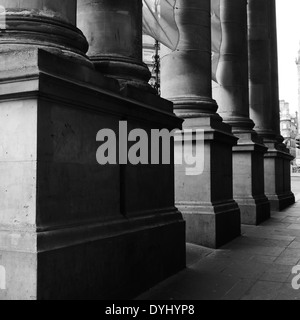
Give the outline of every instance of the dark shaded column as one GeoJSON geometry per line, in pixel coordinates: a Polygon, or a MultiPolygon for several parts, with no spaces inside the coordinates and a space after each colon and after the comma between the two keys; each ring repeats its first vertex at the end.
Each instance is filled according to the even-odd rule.
{"type": "Polygon", "coordinates": [[[220,58],[217,71],[217,79],[218,83],[213,82],[213,96],[216,100],[219,106],[219,112],[225,123],[231,125],[235,136],[239,138],[238,145],[233,148],[233,189],[234,198],[240,206],[242,221],[243,224],[258,224],[264,221],[270,217],[270,203],[265,195],[264,180],[264,154],[267,150],[262,141],[253,129],[254,124],[249,115],[249,95],[248,72],[248,52],[247,29],[247,0],[220,0],[220,14],[222,33],[222,45],[220,51],[220,58]]]}
{"type": "MultiPolygon", "coordinates": [[[[0,23],[0,233],[0,300],[83,300],[130,299],[183,269],[185,265],[185,223],[181,214],[175,206],[174,193],[174,182],[173,141],[169,141],[170,163],[150,165],[146,163],[134,165],[124,160],[133,142],[127,141],[132,130],[138,130],[150,138],[152,129],[156,130],[181,128],[182,120],[174,115],[172,103],[156,96],[134,88],[130,99],[121,95],[118,81],[102,75],[85,55],[88,45],[82,32],[75,27],[76,15],[76,0],[30,0],[0,1],[5,10],[5,21],[0,23]],[[98,160],[98,152],[107,137],[107,133],[111,137],[109,147],[115,154],[122,153],[123,160],[115,159],[107,163],[98,160]],[[126,120],[128,133],[120,129],[126,120]]],[[[137,11],[132,11],[132,16],[120,5],[120,13],[132,20],[141,18],[139,5],[137,11]]],[[[125,1],[129,5],[137,1],[125,1]]]]}
{"type": "MultiPolygon", "coordinates": [[[[180,32],[180,41],[178,50],[171,52],[167,50],[163,51],[161,82],[162,96],[174,102],[176,113],[185,120],[183,134],[188,130],[203,130],[203,154],[198,156],[204,158],[203,171],[196,175],[190,177],[180,165],[176,167],[176,199],[177,205],[183,213],[187,224],[187,241],[210,247],[218,247],[240,235],[240,211],[233,197],[232,166],[232,146],[236,144],[237,139],[232,135],[230,126],[222,122],[221,118],[217,113],[218,105],[212,98],[211,73],[211,25],[210,0],[177,0],[176,18],[180,32]]],[[[183,137],[177,137],[175,152],[179,152],[183,137]]],[[[188,138],[184,137],[185,143],[189,143],[193,140],[192,135],[188,138]]]]}
{"type": "Polygon", "coordinates": [[[277,210],[284,209],[295,201],[293,193],[291,192],[290,175],[290,164],[292,157],[287,149],[282,143],[283,139],[280,134],[280,119],[278,81],[277,35],[276,28],[276,11],[275,0],[268,0],[264,1],[254,0],[250,0],[248,7],[248,25],[249,47],[250,100],[250,114],[255,123],[255,129],[263,140],[269,151],[265,155],[265,192],[270,201],[273,210],[277,210]]]}

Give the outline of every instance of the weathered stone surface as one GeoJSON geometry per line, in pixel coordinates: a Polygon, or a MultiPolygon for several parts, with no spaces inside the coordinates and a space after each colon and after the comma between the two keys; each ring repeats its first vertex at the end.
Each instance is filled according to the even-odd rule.
{"type": "Polygon", "coordinates": [[[35,16],[46,17],[59,20],[76,25],[76,1],[72,0],[45,0],[41,1],[23,0],[0,0],[1,5],[6,9],[6,14],[11,15],[11,14],[23,16],[24,15],[31,16],[35,16]]]}
{"type": "Polygon", "coordinates": [[[151,87],[147,84],[151,76],[147,66],[142,62],[142,0],[136,0],[126,1],[120,0],[78,0],[78,26],[83,32],[87,38],[89,45],[88,55],[93,62],[97,70],[108,76],[118,79],[122,85],[129,83],[137,87],[151,91],[151,87]]]}
{"type": "Polygon", "coordinates": [[[182,216],[174,206],[174,165],[140,166],[112,165],[100,166],[96,160],[96,152],[99,145],[95,140],[99,129],[111,129],[118,133],[119,120],[128,119],[129,128],[158,129],[180,127],[182,122],[173,113],[168,102],[162,100],[161,111],[156,97],[151,105],[129,98],[132,93],[125,97],[120,94],[114,80],[106,79],[94,70],[58,57],[39,49],[0,54],[1,65],[0,94],[1,149],[0,156],[1,187],[0,200],[1,211],[0,220],[0,265],[6,269],[6,289],[0,291],[0,299],[86,299],[131,298],[185,267],[185,225],[182,216]],[[26,68],[14,62],[26,56],[26,68]],[[15,66],[6,71],[7,65],[15,66]]]}
{"type": "Polygon", "coordinates": [[[76,0],[64,0],[62,1],[56,0],[34,1],[0,0],[0,6],[4,6],[5,12],[5,28],[0,30],[0,52],[3,52],[12,50],[23,49],[29,46],[37,46],[58,54],[66,56],[73,59],[79,59],[81,63],[90,64],[85,55],[88,49],[88,43],[80,30],[76,26],[76,0]]]}

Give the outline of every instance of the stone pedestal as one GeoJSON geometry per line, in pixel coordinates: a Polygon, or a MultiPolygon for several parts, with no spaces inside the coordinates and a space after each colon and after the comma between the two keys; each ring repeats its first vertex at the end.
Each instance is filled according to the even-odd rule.
{"type": "Polygon", "coordinates": [[[253,121],[249,118],[249,101],[247,35],[247,0],[221,0],[220,5],[220,16],[222,28],[222,43],[216,77],[217,82],[213,82],[213,96],[216,100],[219,106],[219,113],[227,124],[231,125],[234,134],[238,139],[238,145],[233,148],[233,195],[241,210],[241,219],[243,224],[252,224],[256,225],[264,221],[270,217],[270,203],[265,195],[264,184],[264,154],[267,150],[262,141],[253,129],[254,125],[253,121]]]}
{"type": "Polygon", "coordinates": [[[130,128],[154,128],[177,127],[181,124],[171,112],[172,106],[161,101],[160,110],[122,97],[110,90],[115,86],[98,74],[42,51],[32,50],[0,56],[5,65],[16,66],[25,61],[20,70],[1,70],[0,89],[1,174],[0,221],[0,264],[6,271],[6,290],[0,290],[0,299],[130,299],[185,267],[185,225],[179,212],[174,206],[174,169],[172,165],[139,166],[114,165],[100,166],[96,160],[96,152],[100,144],[96,142],[97,132],[102,129],[111,129],[117,133],[120,120],[128,119],[130,128]]]}
{"type": "Polygon", "coordinates": [[[279,211],[283,210],[291,205],[295,203],[295,197],[291,190],[291,162],[293,158],[290,154],[288,149],[284,146],[277,143],[267,143],[268,148],[268,152],[265,156],[265,176],[266,194],[269,199],[271,203],[271,209],[274,211],[279,211]]]}
{"type": "Polygon", "coordinates": [[[280,210],[285,208],[295,202],[295,197],[291,191],[290,178],[290,163],[293,158],[282,143],[283,139],[280,135],[280,126],[279,103],[278,80],[277,38],[276,29],[276,9],[274,0],[258,1],[260,0],[250,0],[248,6],[248,26],[249,48],[250,100],[250,114],[255,123],[255,129],[263,140],[269,151],[265,155],[265,192],[271,203],[272,210],[280,210]]]}
{"type": "MultiPolygon", "coordinates": [[[[201,1],[181,0],[177,2],[176,18],[180,33],[180,43],[177,51],[169,52],[165,48],[162,54],[161,67],[162,71],[161,78],[162,96],[174,102],[176,114],[184,119],[184,131],[191,130],[203,130],[204,155],[199,156],[204,158],[203,171],[199,175],[188,176],[182,166],[176,166],[176,204],[183,214],[187,224],[187,241],[201,245],[216,248],[240,235],[240,211],[233,197],[232,170],[232,148],[236,143],[237,139],[232,135],[230,126],[222,122],[221,118],[216,112],[218,108],[217,104],[212,98],[211,74],[210,0],[201,1]]],[[[179,152],[183,140],[178,136],[174,152],[179,152]]]]}
{"type": "Polygon", "coordinates": [[[234,198],[237,202],[241,210],[241,217],[242,224],[257,225],[265,221],[270,218],[270,203],[265,193],[264,170],[264,156],[267,148],[261,143],[256,134],[249,134],[236,134],[240,138],[239,141],[238,146],[233,148],[234,193],[234,198]]]}
{"type": "MultiPolygon", "coordinates": [[[[117,149],[122,144],[119,132],[119,120],[128,121],[128,129],[140,128],[148,132],[152,129],[166,129],[180,128],[182,121],[174,115],[172,103],[128,86],[121,96],[118,82],[103,76],[94,69],[85,56],[84,46],[77,52],[72,48],[79,45],[70,40],[67,36],[57,39],[46,32],[45,25],[51,24],[52,18],[36,17],[26,12],[40,12],[38,8],[19,7],[20,0],[15,2],[13,19],[23,22],[11,25],[5,32],[0,31],[0,102],[0,213],[0,300],[91,299],[130,299],[185,267],[185,224],[179,211],[174,207],[174,165],[100,165],[95,158],[101,143],[95,140],[100,129],[110,129],[116,133],[117,149]],[[40,21],[34,25],[36,32],[41,26],[39,38],[46,40],[41,43],[28,31],[27,19],[40,21]]],[[[52,1],[43,1],[48,16],[52,5],[56,4],[57,16],[62,17],[65,6],[75,8],[74,1],[52,1]]],[[[61,34],[68,34],[69,25],[60,22],[61,34]]],[[[74,33],[86,44],[81,32],[73,26],[74,33]]],[[[13,1],[0,1],[0,6],[8,3],[12,6],[13,1]]],[[[69,20],[75,21],[75,10],[69,20]]],[[[54,15],[53,25],[58,21],[54,15]]],[[[31,4],[40,2],[27,1],[31,4]]]]}
{"type": "Polygon", "coordinates": [[[98,71],[110,77],[117,79],[121,85],[130,84],[141,89],[149,91],[152,89],[148,84],[151,75],[147,67],[143,62],[142,58],[142,0],[132,0],[128,1],[120,0],[78,0],[78,26],[84,33],[90,45],[88,55],[98,71]]]}

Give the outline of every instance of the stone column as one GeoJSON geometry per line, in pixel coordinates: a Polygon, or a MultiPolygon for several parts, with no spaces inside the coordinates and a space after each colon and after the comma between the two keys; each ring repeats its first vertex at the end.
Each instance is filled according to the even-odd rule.
{"type": "Polygon", "coordinates": [[[250,114],[255,123],[255,129],[263,140],[269,151],[265,155],[265,192],[271,203],[272,210],[281,210],[294,203],[295,199],[291,191],[290,176],[290,164],[292,157],[289,152],[282,143],[283,139],[280,134],[280,126],[278,82],[277,39],[276,24],[276,11],[275,0],[268,0],[264,1],[256,0],[250,0],[248,7],[249,66],[250,82],[250,114]]]}
{"type": "MultiPolygon", "coordinates": [[[[177,205],[183,213],[187,224],[187,241],[210,247],[218,247],[240,235],[240,211],[233,197],[232,168],[232,146],[236,144],[237,139],[232,135],[230,126],[222,122],[221,118],[216,112],[219,106],[212,98],[211,73],[211,27],[210,0],[177,0],[176,18],[180,33],[180,41],[178,50],[171,52],[162,52],[161,69],[162,69],[161,80],[162,96],[174,102],[176,113],[185,120],[184,129],[203,130],[204,136],[204,155],[197,155],[204,158],[204,169],[201,174],[190,176],[186,175],[185,170],[179,165],[176,169],[176,199],[177,205]]],[[[178,136],[175,151],[179,151],[183,140],[178,136]]],[[[186,143],[191,142],[190,137],[186,143]]]]}
{"type": "Polygon", "coordinates": [[[147,85],[151,75],[147,67],[142,60],[142,0],[132,0],[128,1],[120,0],[78,0],[78,26],[84,33],[87,38],[90,45],[88,55],[93,62],[97,70],[106,75],[119,80],[121,85],[128,84],[151,91],[151,87],[147,85]]]}
{"type": "Polygon", "coordinates": [[[237,202],[241,210],[242,223],[256,225],[264,221],[270,217],[270,203],[265,195],[264,180],[264,153],[268,150],[253,129],[254,125],[249,113],[248,59],[247,22],[247,0],[220,0],[220,14],[222,33],[222,45],[220,51],[220,58],[217,71],[217,83],[213,81],[213,96],[216,100],[219,106],[219,112],[225,123],[231,125],[235,136],[239,138],[238,145],[233,148],[233,189],[234,198],[237,202]]]}
{"type": "MultiPolygon", "coordinates": [[[[182,120],[173,114],[173,104],[156,96],[137,89],[132,91],[137,98],[121,96],[118,81],[104,76],[99,72],[85,55],[88,45],[81,31],[75,27],[76,15],[76,0],[0,0],[0,4],[5,10],[5,22],[1,18],[0,41],[0,287],[0,300],[83,300],[131,299],[181,270],[185,267],[185,223],[181,214],[175,206],[174,193],[174,182],[173,141],[169,141],[170,160],[167,164],[143,165],[126,164],[126,155],[133,143],[127,141],[132,130],[147,133],[146,138],[151,136],[151,130],[181,128],[182,120]],[[106,164],[98,160],[98,153],[102,154],[104,139],[111,137],[109,148],[112,153],[125,155],[121,161],[114,159],[106,164]]],[[[140,18],[140,10],[129,15],[121,5],[119,13],[129,19],[140,18]]],[[[139,3],[131,0],[125,3],[139,3]]]]}

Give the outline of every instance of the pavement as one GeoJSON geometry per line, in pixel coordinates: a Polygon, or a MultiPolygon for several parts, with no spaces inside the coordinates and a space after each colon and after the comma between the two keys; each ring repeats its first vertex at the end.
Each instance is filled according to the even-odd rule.
{"type": "Polygon", "coordinates": [[[292,282],[300,287],[300,267],[298,280],[292,271],[295,266],[300,265],[300,177],[292,177],[292,189],[295,194],[297,203],[291,207],[281,212],[273,212],[271,219],[259,226],[242,226],[242,236],[218,250],[213,250],[190,244],[187,244],[187,268],[178,274],[168,279],[137,298],[137,300],[244,300],[300,300],[300,290],[293,289],[292,282]]]}

